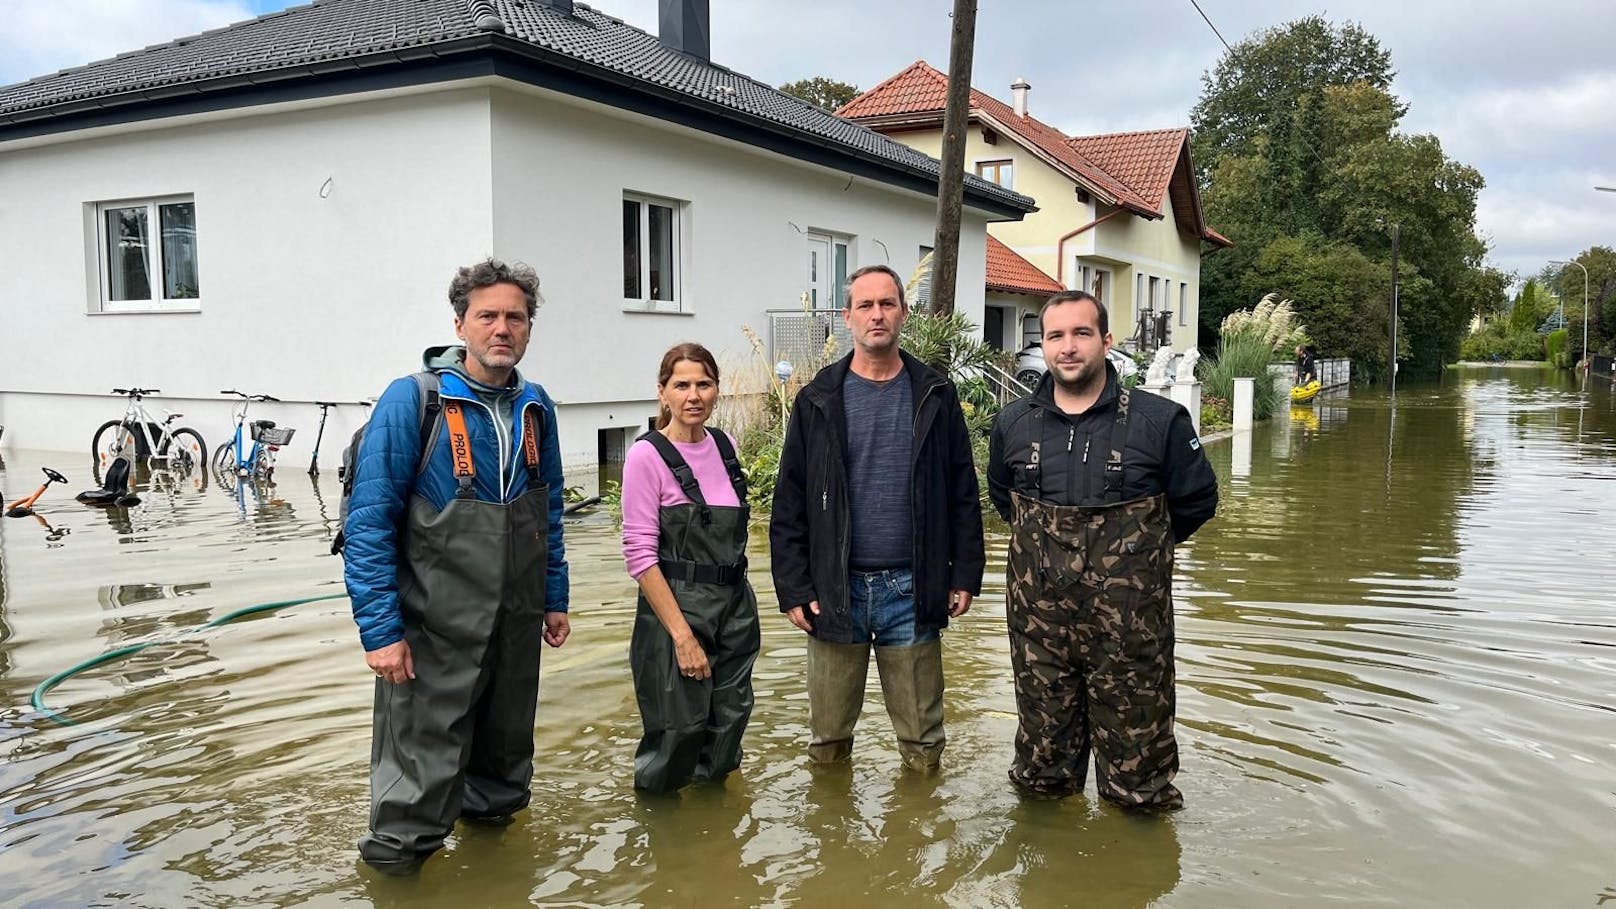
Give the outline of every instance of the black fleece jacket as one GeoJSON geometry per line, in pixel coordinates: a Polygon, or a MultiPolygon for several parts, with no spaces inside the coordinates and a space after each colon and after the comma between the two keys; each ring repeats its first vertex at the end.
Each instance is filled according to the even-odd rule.
{"type": "MultiPolygon", "coordinates": [[[[821,612],[817,618],[810,614],[816,638],[834,643],[854,643],[850,627],[848,583],[850,527],[842,387],[851,363],[851,355],[826,367],[797,395],[784,440],[770,523],[773,577],[782,612],[818,600],[821,612]]],[[[940,629],[948,624],[949,590],[959,589],[979,595],[985,560],[979,492],[968,434],[956,389],[949,380],[905,353],[901,357],[913,391],[914,433],[910,479],[914,540],[912,565],[917,626],[940,629]]]]}

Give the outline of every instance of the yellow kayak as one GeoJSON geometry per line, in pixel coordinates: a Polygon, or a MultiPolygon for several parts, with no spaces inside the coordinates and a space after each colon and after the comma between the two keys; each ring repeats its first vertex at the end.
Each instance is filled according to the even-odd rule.
{"type": "Polygon", "coordinates": [[[1303,385],[1292,388],[1290,394],[1291,402],[1296,403],[1308,402],[1320,393],[1322,387],[1321,382],[1315,379],[1303,385]]]}

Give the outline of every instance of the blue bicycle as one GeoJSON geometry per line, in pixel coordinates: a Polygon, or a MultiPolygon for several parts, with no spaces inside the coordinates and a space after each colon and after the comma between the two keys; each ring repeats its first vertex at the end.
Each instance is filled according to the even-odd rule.
{"type": "Polygon", "coordinates": [[[221,483],[230,484],[233,480],[250,479],[256,483],[267,482],[272,479],[276,453],[280,447],[289,443],[295,430],[288,427],[278,427],[275,422],[268,420],[247,421],[248,408],[252,402],[279,402],[280,399],[267,395],[251,395],[233,390],[222,390],[219,394],[238,396],[241,400],[234,413],[235,431],[231,442],[218,448],[212,465],[221,483]]]}

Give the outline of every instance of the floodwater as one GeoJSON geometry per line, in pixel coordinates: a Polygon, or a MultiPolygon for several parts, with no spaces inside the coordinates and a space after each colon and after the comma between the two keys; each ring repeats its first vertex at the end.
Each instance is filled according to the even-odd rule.
{"type": "Polygon", "coordinates": [[[1477,369],[1399,392],[1331,398],[1208,450],[1225,485],[1221,516],[1179,551],[1177,592],[1182,813],[1132,818],[1088,796],[1050,803],[1020,799],[1005,780],[1015,722],[1002,597],[1003,534],[990,539],[989,590],[947,636],[949,746],[942,775],[926,779],[901,771],[875,680],[852,767],[814,773],[807,764],[802,638],[773,612],[764,551],[755,549],[753,578],[767,611],[746,763],[725,785],[690,788],[680,799],[639,799],[630,784],[638,725],[625,657],[634,603],[608,516],[568,523],[574,637],[544,657],[534,804],[507,829],[461,829],[415,880],[381,879],[357,864],[353,845],[365,826],[371,685],[344,600],[312,602],[199,632],[199,624],[253,603],[340,592],[340,561],[325,554],[337,502],[333,475],[314,485],[285,457],[278,487],[266,492],[166,483],[131,510],[89,510],[65,495],[92,485],[87,457],[11,451],[0,480],[12,499],[30,491],[45,464],[76,482],[47,492],[35,519],[0,519],[0,904],[8,906],[1076,906],[1593,906],[1616,898],[1616,399],[1606,383],[1581,394],[1558,373],[1477,369]],[[149,640],[160,644],[69,679],[46,698],[73,726],[55,723],[29,706],[30,691],[53,673],[114,648],[149,640]]]}

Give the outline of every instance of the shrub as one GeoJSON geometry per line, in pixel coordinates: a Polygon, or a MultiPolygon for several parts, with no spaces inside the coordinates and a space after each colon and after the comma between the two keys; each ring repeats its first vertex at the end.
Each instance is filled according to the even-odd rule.
{"type": "Polygon", "coordinates": [[[1550,332],[1544,339],[1545,357],[1553,367],[1566,369],[1571,367],[1567,328],[1563,328],[1550,332]]]}
{"type": "Polygon", "coordinates": [[[1215,359],[1201,362],[1199,370],[1201,380],[1206,386],[1204,394],[1232,403],[1234,395],[1234,379],[1244,377],[1254,378],[1253,417],[1258,420],[1266,419],[1282,407],[1287,393],[1272,381],[1268,367],[1273,358],[1273,350],[1259,335],[1239,334],[1220,341],[1218,354],[1215,359]]]}

